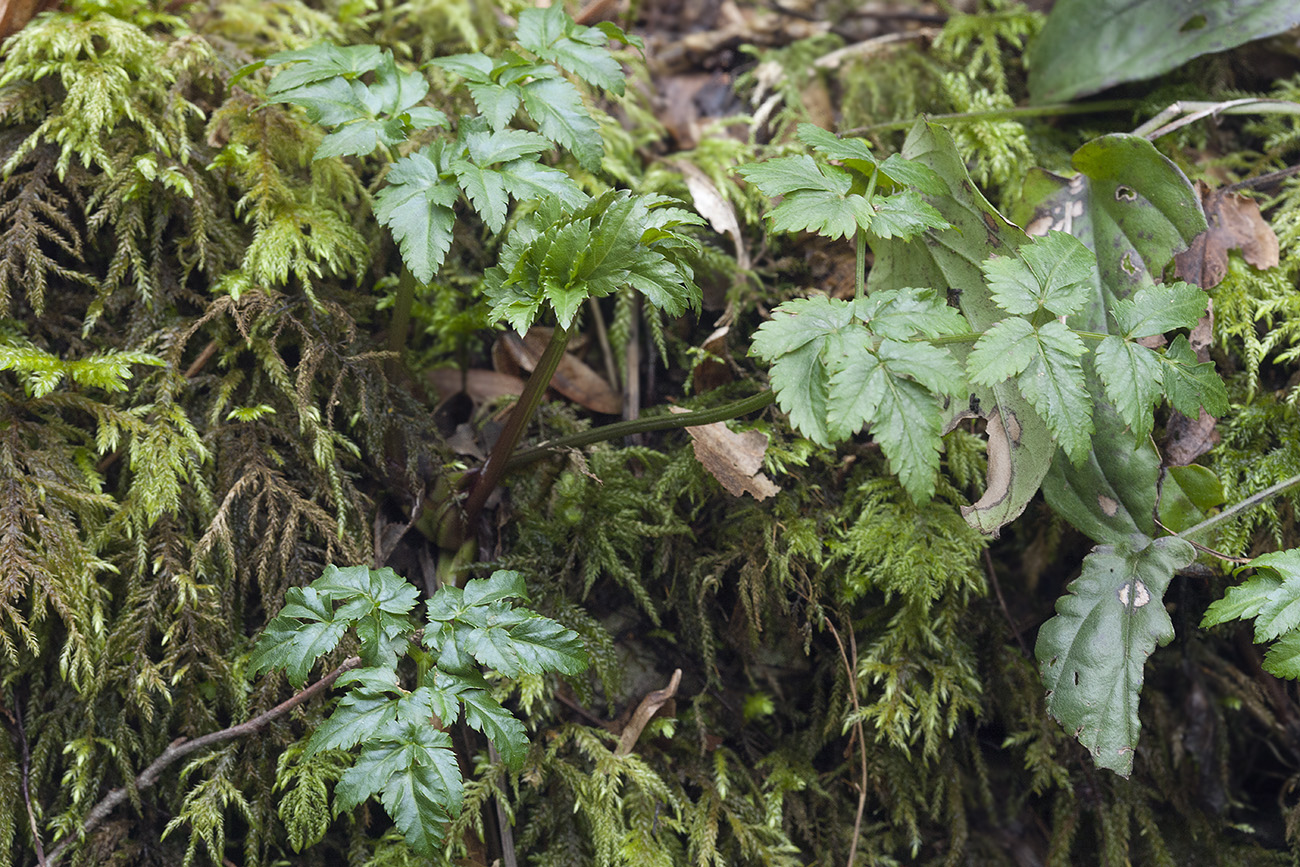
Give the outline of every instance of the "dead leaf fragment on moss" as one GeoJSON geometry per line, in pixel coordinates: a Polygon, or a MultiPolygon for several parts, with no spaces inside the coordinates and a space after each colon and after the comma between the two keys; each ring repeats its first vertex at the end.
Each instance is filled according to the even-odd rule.
{"type": "Polygon", "coordinates": [[[1276,235],[1260,213],[1258,205],[1253,199],[1222,189],[1210,190],[1203,182],[1198,182],[1198,191],[1201,195],[1208,228],[1196,237],[1188,249],[1175,257],[1175,273],[1178,278],[1207,289],[1217,286],[1226,275],[1229,250],[1239,249],[1247,263],[1261,270],[1279,265],[1279,243],[1276,235]]]}
{"type": "MultiPolygon", "coordinates": [[[[718,480],[729,493],[738,497],[748,492],[758,501],[777,494],[781,489],[760,471],[768,442],[768,436],[755,430],[737,434],[728,429],[723,421],[712,424],[688,427],[687,431],[691,436],[696,457],[706,470],[718,480]]],[[[685,413],[686,409],[671,407],[673,413],[685,413]]]]}

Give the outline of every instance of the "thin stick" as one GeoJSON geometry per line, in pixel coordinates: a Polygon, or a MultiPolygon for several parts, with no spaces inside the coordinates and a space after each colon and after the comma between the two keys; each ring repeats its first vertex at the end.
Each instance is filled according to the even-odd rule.
{"type": "Polygon", "coordinates": [[[983,553],[987,570],[997,598],[1015,638],[1023,653],[1028,657],[1032,656],[1010,612],[1003,595],[989,550],[985,548],[983,553]]]}
{"type": "Polygon", "coordinates": [[[1300,475],[1297,475],[1276,484],[1246,499],[1184,531],[1178,535],[1184,538],[1203,533],[1217,525],[1231,519],[1241,513],[1257,506],[1276,495],[1300,484],[1300,475]]]}
{"type": "Polygon", "coordinates": [[[8,718],[13,727],[18,744],[20,756],[20,787],[27,814],[37,860],[38,867],[47,867],[47,861],[30,794],[30,754],[20,704],[16,703],[13,711],[3,710],[4,715],[8,718]]]}
{"type": "Polygon", "coordinates": [[[1237,182],[1224,188],[1225,191],[1232,192],[1245,188],[1257,188],[1281,181],[1300,173],[1300,163],[1287,168],[1237,182]]]}
{"type": "MultiPolygon", "coordinates": [[[[1105,113],[1137,108],[1141,103],[1137,100],[1108,100],[1083,103],[1060,103],[1037,106],[1028,106],[978,111],[927,115],[926,119],[932,122],[947,123],[1062,116],[1081,114],[1105,113]]],[[[870,132],[881,132],[910,129],[917,121],[913,119],[878,123],[843,131],[842,135],[859,135],[870,132]]]]}
{"type": "Polygon", "coordinates": [[[856,643],[851,632],[850,637],[854,644],[853,651],[854,663],[851,662],[838,633],[828,616],[823,615],[823,619],[835,639],[848,675],[850,695],[857,719],[855,727],[859,747],[861,766],[861,775],[860,790],[853,832],[846,867],[853,867],[864,814],[868,780],[868,771],[864,729],[861,720],[861,711],[856,692],[856,677],[855,673],[856,653],[856,643]]]}
{"type": "Polygon", "coordinates": [[[763,409],[776,401],[772,390],[765,390],[753,396],[711,409],[685,413],[646,417],[602,426],[598,428],[558,438],[518,452],[507,463],[506,470],[513,470],[546,457],[559,449],[574,448],[636,434],[704,425],[728,420],[763,409]]]}
{"type": "Polygon", "coordinates": [[[607,379],[611,388],[619,389],[620,385],[605,322],[597,301],[594,297],[589,297],[588,301],[604,363],[607,379]]]}
{"type": "MultiPolygon", "coordinates": [[[[156,783],[166,768],[183,758],[201,749],[251,734],[327,689],[343,674],[361,666],[361,657],[350,657],[328,674],[273,708],[243,723],[189,740],[182,737],[175,740],[135,778],[134,786],[137,791],[147,789],[156,783]]],[[[53,848],[44,867],[54,867],[61,856],[75,840],[82,838],[107,819],[114,809],[129,797],[126,787],[119,787],[112,790],[89,811],[76,838],[67,838],[53,848]]]]}

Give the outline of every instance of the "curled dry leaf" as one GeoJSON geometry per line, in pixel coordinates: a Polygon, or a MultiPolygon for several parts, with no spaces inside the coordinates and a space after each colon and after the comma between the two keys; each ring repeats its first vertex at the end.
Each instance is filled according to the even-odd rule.
{"type": "Polygon", "coordinates": [[[731,236],[735,246],[738,268],[743,271],[748,270],[750,263],[740,226],[733,207],[719,191],[710,178],[694,164],[686,161],[680,161],[675,165],[683,175],[697,212],[706,219],[717,233],[731,236]]]}
{"type": "MultiPolygon", "coordinates": [[[[762,461],[768,442],[768,436],[755,430],[738,434],[728,429],[724,422],[688,427],[697,459],[732,495],[740,497],[747,492],[760,501],[782,490],[761,472],[762,461]]],[[[683,413],[688,411],[678,407],[671,407],[673,413],[683,413]]]]}
{"type": "MultiPolygon", "coordinates": [[[[622,399],[601,376],[570,353],[566,351],[550,383],[551,388],[584,407],[595,412],[614,415],[622,412],[622,399]]],[[[512,332],[505,332],[499,339],[499,343],[515,362],[524,370],[531,372],[539,361],[551,337],[551,328],[533,327],[522,340],[512,332]]]]}
{"type": "Polygon", "coordinates": [[[524,382],[519,376],[482,369],[472,369],[463,372],[452,368],[440,368],[429,373],[429,379],[437,392],[441,400],[445,400],[463,389],[473,401],[475,405],[480,405],[504,396],[519,396],[523,392],[524,382]]]}
{"type": "Polygon", "coordinates": [[[1201,181],[1197,185],[1202,200],[1208,228],[1193,240],[1189,248],[1175,257],[1175,274],[1178,278],[1207,289],[1217,286],[1226,274],[1229,250],[1240,250],[1245,260],[1254,267],[1263,270],[1279,265],[1279,244],[1276,234],[1262,217],[1257,203],[1252,199],[1223,189],[1211,190],[1201,181]]]}

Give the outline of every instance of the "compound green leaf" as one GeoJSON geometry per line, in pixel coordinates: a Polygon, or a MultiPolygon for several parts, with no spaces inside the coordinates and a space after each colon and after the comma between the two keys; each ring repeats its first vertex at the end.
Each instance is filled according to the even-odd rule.
{"type": "Polygon", "coordinates": [[[504,180],[498,172],[465,160],[455,160],[451,166],[456,175],[457,179],[469,200],[491,231],[499,232],[504,228],[509,200],[504,180]]]}
{"type": "Polygon", "coordinates": [[[1295,680],[1300,678],[1300,631],[1295,631],[1283,636],[1269,648],[1262,663],[1262,667],[1271,674],[1277,677],[1295,680]]]}
{"type": "Polygon", "coordinates": [[[871,432],[889,461],[891,471],[897,475],[904,488],[918,504],[925,504],[933,496],[938,468],[943,420],[939,401],[934,394],[916,382],[888,375],[871,432]]]}
{"type": "Polygon", "coordinates": [[[492,82],[492,75],[496,67],[492,59],[481,53],[469,53],[465,54],[450,55],[433,59],[429,63],[459,76],[473,83],[487,84],[492,82]]]}
{"type": "Polygon", "coordinates": [[[325,126],[333,126],[371,117],[362,97],[366,92],[366,86],[360,82],[350,82],[338,76],[296,88],[279,95],[276,101],[294,104],[304,108],[310,121],[325,126]]]}
{"type": "Polygon", "coordinates": [[[967,372],[972,382],[981,385],[990,386],[1001,383],[1019,374],[1027,368],[1035,356],[1038,345],[1038,337],[1031,323],[1022,317],[1009,317],[996,323],[977,340],[967,358],[967,372]]]}
{"type": "MultiPolygon", "coordinates": [[[[398,718],[398,703],[393,696],[352,691],[341,699],[333,712],[316,730],[308,741],[306,747],[306,756],[328,749],[349,749],[364,741],[371,739],[376,733],[398,718]]],[[[396,691],[396,683],[391,686],[396,691]]]]}
{"type": "Polygon", "coordinates": [[[1056,230],[1019,248],[1015,256],[994,256],[981,265],[993,298],[1008,313],[1028,316],[1042,308],[1058,316],[1076,313],[1087,303],[1093,292],[1097,279],[1096,258],[1084,245],[1070,235],[1056,230]]]}
{"type": "Polygon", "coordinates": [[[1093,401],[1085,384],[1083,368],[1079,360],[1084,351],[1082,341],[1060,321],[1052,320],[1036,330],[1036,356],[1016,380],[1019,389],[1047,424],[1058,444],[1074,463],[1078,463],[1086,457],[1091,448],[1093,401]]]}
{"type": "Polygon", "coordinates": [[[827,408],[826,424],[830,440],[838,441],[848,438],[859,431],[878,415],[878,410],[886,389],[888,375],[880,366],[878,359],[871,346],[871,335],[864,329],[847,333],[839,343],[840,355],[837,369],[831,374],[827,408]]]}
{"type": "Polygon", "coordinates": [[[493,129],[500,130],[506,129],[517,113],[523,98],[523,91],[520,86],[513,84],[506,85],[493,82],[468,84],[468,89],[481,115],[486,118],[493,129]]]}
{"type": "MultiPolygon", "coordinates": [[[[384,55],[380,46],[370,45],[338,46],[322,42],[305,49],[280,52],[267,57],[263,65],[271,66],[291,64],[284,69],[278,71],[266,88],[268,97],[275,98],[307,85],[337,77],[350,80],[377,69],[383,61],[384,55]]],[[[244,68],[250,71],[260,64],[255,64],[244,68]]]]}
{"type": "Polygon", "coordinates": [[[1094,358],[1095,369],[1104,386],[1107,398],[1138,440],[1143,440],[1150,434],[1154,423],[1153,407],[1162,397],[1162,366],[1157,353],[1135,342],[1110,335],[1098,345],[1094,358]]]}
{"type": "Polygon", "coordinates": [[[854,302],[853,315],[868,326],[872,333],[880,337],[906,341],[917,334],[932,337],[970,332],[970,328],[964,317],[933,289],[904,287],[897,290],[878,290],[854,302]]]}
{"type": "Polygon", "coordinates": [[[1159,356],[1163,366],[1162,379],[1165,390],[1171,404],[1181,412],[1193,418],[1197,417],[1202,406],[1211,416],[1219,417],[1227,412],[1229,405],[1225,387],[1212,362],[1199,362],[1186,337],[1180,334],[1170,344],[1163,355],[1159,356]]]}
{"type": "Polygon", "coordinates": [[[528,742],[526,732],[522,723],[506,710],[484,689],[469,688],[458,692],[457,697],[464,704],[466,723],[489,738],[497,749],[508,767],[516,771],[520,769],[527,754],[528,742]]]}
{"type": "Polygon", "coordinates": [[[859,227],[866,228],[872,226],[875,213],[865,197],[855,194],[844,195],[816,190],[792,192],[778,205],[769,211],[773,231],[780,232],[811,231],[833,240],[853,235],[859,227]]]}
{"type": "Polygon", "coordinates": [[[592,172],[599,171],[603,154],[603,143],[597,122],[590,115],[574,85],[562,78],[545,78],[532,81],[522,87],[522,98],[525,109],[538,126],[542,134],[566,148],[575,156],[582,167],[592,172]]]}
{"type": "Polygon", "coordinates": [[[1124,336],[1138,338],[1166,333],[1177,329],[1194,328],[1207,309],[1207,296],[1201,288],[1181,282],[1140,287],[1129,299],[1118,300],[1111,305],[1111,312],[1124,336]]]}
{"type": "Polygon", "coordinates": [[[290,588],[286,595],[286,604],[283,610],[268,624],[250,656],[250,673],[255,675],[273,668],[284,668],[291,684],[298,688],[303,686],[317,660],[334,649],[350,625],[347,619],[336,619],[333,604],[329,597],[321,595],[315,588],[309,586],[304,588],[290,588]]]}
{"type": "Polygon", "coordinates": [[[485,605],[511,598],[528,601],[527,587],[522,577],[517,571],[498,570],[486,579],[473,579],[466,581],[462,591],[463,604],[467,607],[485,605]]]}
{"type": "Polygon", "coordinates": [[[881,362],[891,375],[909,378],[921,384],[940,398],[963,395],[967,390],[966,378],[963,370],[946,348],[919,342],[902,342],[887,338],[882,340],[877,350],[881,362]]]}
{"type": "Polygon", "coordinates": [[[768,197],[784,196],[796,191],[817,190],[842,196],[848,192],[852,184],[849,174],[833,167],[820,167],[808,154],[774,159],[742,166],[737,172],[748,181],[756,185],[768,197]]]}
{"type": "Polygon", "coordinates": [[[948,196],[952,191],[943,176],[923,163],[906,158],[899,154],[892,154],[879,165],[879,173],[893,182],[894,186],[903,186],[913,188],[928,196],[948,196]]]}
{"type": "Polygon", "coordinates": [[[429,157],[425,150],[403,157],[394,164],[387,177],[388,184],[376,195],[375,214],[381,223],[389,227],[398,243],[404,262],[418,280],[425,283],[431,281],[441,265],[450,246],[455,218],[452,208],[460,193],[456,185],[443,180],[437,166],[429,157]]]}
{"type": "Polygon", "coordinates": [[[405,141],[407,137],[405,123],[399,119],[380,120],[362,119],[342,126],[324,137],[314,153],[313,160],[352,155],[367,156],[379,147],[393,147],[405,141]]]}
{"type": "Polygon", "coordinates": [[[1208,607],[1200,625],[1206,627],[1217,625],[1233,620],[1255,619],[1283,585],[1283,580],[1270,570],[1264,570],[1257,573],[1239,584],[1227,589],[1223,598],[1217,600],[1208,607]]]}
{"type": "Polygon", "coordinates": [[[1154,77],[1203,54],[1222,51],[1300,25],[1300,8],[1291,0],[1135,0],[1061,0],[1053,8],[1045,27],[1030,46],[1028,56],[1030,94],[1034,103],[1066,101],[1094,93],[1120,83],[1154,77]]]}
{"type": "MultiPolygon", "coordinates": [[[[869,219],[864,220],[860,215],[858,222],[863,229],[868,229],[875,236],[882,239],[900,238],[904,239],[916,236],[927,230],[949,228],[950,225],[936,209],[924,201],[916,191],[908,189],[887,197],[876,196],[870,201],[869,219]]],[[[849,199],[857,198],[851,195],[849,199]]]]}
{"type": "Polygon", "coordinates": [[[876,170],[877,162],[866,141],[858,138],[841,138],[835,134],[813,124],[803,123],[797,127],[797,137],[806,145],[828,158],[840,161],[846,166],[867,176],[876,170]]]}
{"type": "Polygon", "coordinates": [[[565,13],[562,4],[556,3],[545,9],[529,8],[520,13],[516,39],[522,47],[542,58],[553,62],[588,82],[620,95],[624,92],[624,77],[622,67],[604,46],[609,37],[599,29],[576,24],[565,13]]]}
{"type": "Polygon", "coordinates": [[[1154,540],[1137,534],[1112,546],[1098,546],[1085,558],[1082,572],[1056,604],[1056,615],[1040,629],[1035,651],[1046,687],[1048,711],[1090,751],[1096,764],[1128,777],[1140,732],[1138,705],[1145,661],[1156,646],[1168,643],[1175,634],[1161,599],[1175,571],[1192,563],[1196,553],[1191,544],[1175,536],[1154,540]]]}
{"type": "Polygon", "coordinates": [[[1255,642],[1270,641],[1294,630],[1300,625],[1300,570],[1291,569],[1278,570],[1283,582],[1269,596],[1258,612],[1255,621],[1255,642]]]}
{"type": "MultiPolygon", "coordinates": [[[[909,135],[901,156],[938,174],[952,194],[928,194],[925,198],[953,228],[928,230],[923,237],[872,241],[875,263],[869,277],[869,295],[881,290],[917,286],[932,287],[939,297],[953,295],[971,330],[984,332],[1006,316],[988,293],[980,265],[993,254],[1009,254],[1028,240],[1022,231],[1003,217],[978,191],[967,173],[964,160],[947,130],[920,120],[909,135]]],[[[1012,382],[972,389],[968,400],[954,401],[944,423],[947,427],[967,413],[988,417],[989,480],[985,493],[974,505],[962,508],[967,521],[982,532],[993,533],[1020,514],[1038,490],[1056,447],[1046,426],[1012,382]]],[[[954,346],[954,352],[962,361],[962,350],[954,346]]]]}
{"type": "Polygon", "coordinates": [[[521,158],[498,167],[497,173],[508,192],[517,200],[522,201],[554,197],[570,208],[578,208],[587,201],[587,197],[567,173],[530,159],[521,158]]]}
{"type": "Polygon", "coordinates": [[[465,135],[465,141],[471,160],[482,167],[501,162],[509,162],[525,156],[530,156],[542,153],[552,147],[550,141],[540,134],[527,130],[506,129],[496,131],[474,130],[465,135]]]}

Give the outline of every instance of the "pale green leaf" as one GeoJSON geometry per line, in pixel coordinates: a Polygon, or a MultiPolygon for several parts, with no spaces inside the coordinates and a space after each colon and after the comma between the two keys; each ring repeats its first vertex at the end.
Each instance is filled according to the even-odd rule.
{"type": "Polygon", "coordinates": [[[1035,330],[1028,320],[1020,317],[1009,317],[996,323],[977,340],[967,358],[967,372],[972,382],[988,386],[997,384],[1017,375],[1027,368],[1036,355],[1038,340],[1035,330]]]}
{"type": "Polygon", "coordinates": [[[1235,620],[1254,619],[1282,586],[1283,580],[1270,571],[1260,571],[1241,583],[1227,589],[1223,597],[1215,601],[1207,608],[1200,625],[1204,628],[1235,620]]]}
{"type": "Polygon", "coordinates": [[[841,196],[849,192],[852,182],[849,174],[837,168],[820,166],[807,154],[793,157],[784,157],[743,166],[737,171],[748,181],[756,185],[768,197],[784,196],[796,191],[809,190],[819,190],[841,196]]]}
{"type": "Polygon", "coordinates": [[[565,14],[562,4],[556,3],[544,9],[530,8],[520,12],[516,39],[522,47],[544,59],[552,61],[586,81],[617,94],[623,94],[624,80],[622,68],[618,62],[604,46],[608,37],[599,29],[576,24],[565,14]]]}
{"type": "Polygon", "coordinates": [[[1020,247],[1014,256],[998,256],[990,258],[982,266],[991,294],[998,305],[1011,314],[1029,315],[1040,309],[1046,309],[1057,315],[1068,315],[1080,311],[1091,297],[1097,278],[1096,260],[1092,253],[1076,239],[1062,232],[1054,231],[1020,247]]]}
{"type": "Polygon", "coordinates": [[[1179,334],[1160,357],[1163,366],[1162,379],[1166,395],[1174,408],[1194,419],[1202,406],[1210,416],[1221,417],[1228,411],[1229,404],[1225,386],[1216,371],[1213,362],[1199,362],[1186,337],[1179,334]]]}
{"type": "Polygon", "coordinates": [[[1207,309],[1207,296],[1201,288],[1183,282],[1167,283],[1140,287],[1130,298],[1117,301],[1111,305],[1111,312],[1124,336],[1138,338],[1161,334],[1177,329],[1194,328],[1207,309]]]}
{"type": "Polygon", "coordinates": [[[523,104],[530,117],[536,122],[542,134],[566,148],[575,156],[582,167],[593,172],[599,170],[603,154],[603,144],[598,125],[585,106],[576,88],[564,78],[535,79],[522,87],[523,104]]]}
{"type": "Polygon", "coordinates": [[[1089,454],[1091,445],[1093,401],[1084,383],[1084,373],[1079,358],[1085,352],[1081,340],[1063,324],[1054,319],[1037,329],[1037,355],[1016,380],[1020,390],[1052,432],[1058,444],[1074,463],[1078,463],[1089,454]]]}
{"type": "Polygon", "coordinates": [[[419,281],[427,283],[432,280],[440,267],[450,246],[455,217],[452,207],[458,197],[458,187],[454,184],[443,180],[437,167],[426,152],[422,151],[408,155],[395,163],[387,177],[388,184],[376,195],[375,213],[380,222],[389,227],[398,243],[404,261],[419,281]]]}
{"type": "MultiPolygon", "coordinates": [[[[873,235],[882,239],[899,238],[910,238],[930,229],[945,229],[951,226],[936,209],[926,202],[914,191],[909,189],[887,197],[877,195],[871,200],[869,221],[859,217],[859,225],[864,229],[869,229],[873,235]]],[[[857,198],[851,195],[849,199],[857,198]]]]}
{"type": "Polygon", "coordinates": [[[1107,336],[1097,347],[1094,358],[1095,369],[1104,386],[1106,396],[1138,439],[1143,439],[1151,432],[1154,422],[1153,407],[1161,398],[1162,367],[1157,353],[1137,343],[1114,336],[1107,336]]]}
{"type": "Polygon", "coordinates": [[[964,317],[933,289],[906,287],[896,290],[879,290],[854,301],[854,316],[868,326],[872,333],[880,337],[904,340],[920,335],[932,337],[969,332],[969,326],[964,317]]]}
{"type": "Polygon", "coordinates": [[[871,434],[889,460],[890,468],[916,503],[924,504],[933,496],[942,440],[942,414],[939,400],[924,387],[912,381],[889,376],[880,401],[877,418],[871,427],[871,434]]]}

